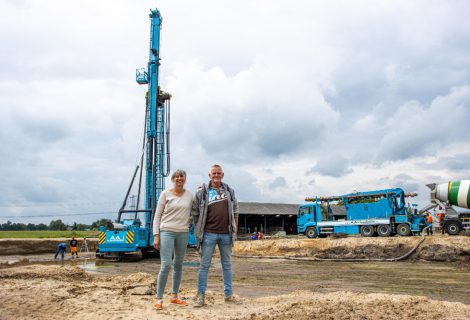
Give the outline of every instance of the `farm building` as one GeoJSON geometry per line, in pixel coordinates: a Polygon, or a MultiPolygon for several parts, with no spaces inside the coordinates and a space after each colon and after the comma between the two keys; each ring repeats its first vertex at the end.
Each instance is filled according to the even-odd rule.
{"type": "Polygon", "coordinates": [[[239,202],[239,234],[246,234],[259,231],[266,234],[284,231],[288,234],[295,234],[297,225],[296,222],[297,217],[298,205],[294,204],[268,203],[244,202],[239,202]]]}

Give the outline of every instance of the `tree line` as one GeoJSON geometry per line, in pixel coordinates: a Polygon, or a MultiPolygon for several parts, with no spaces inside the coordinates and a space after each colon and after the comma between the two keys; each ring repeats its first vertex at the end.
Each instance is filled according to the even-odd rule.
{"type": "Polygon", "coordinates": [[[43,223],[36,224],[28,223],[29,224],[21,223],[13,223],[10,221],[5,222],[7,223],[0,224],[0,231],[34,231],[57,230],[74,230],[78,231],[93,230],[98,230],[101,225],[105,226],[112,220],[108,219],[100,219],[93,222],[89,225],[85,224],[80,224],[75,222],[71,225],[66,224],[60,219],[56,220],[53,220],[47,225],[43,223]]]}

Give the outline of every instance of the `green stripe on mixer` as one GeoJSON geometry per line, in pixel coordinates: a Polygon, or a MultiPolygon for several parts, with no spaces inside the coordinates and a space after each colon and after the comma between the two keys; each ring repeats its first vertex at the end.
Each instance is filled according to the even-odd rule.
{"type": "Polygon", "coordinates": [[[458,194],[460,186],[460,181],[454,181],[450,183],[449,196],[449,201],[451,205],[455,205],[458,206],[458,194]]]}
{"type": "Polygon", "coordinates": [[[470,210],[470,188],[468,188],[467,191],[467,208],[469,208],[470,210]]]}

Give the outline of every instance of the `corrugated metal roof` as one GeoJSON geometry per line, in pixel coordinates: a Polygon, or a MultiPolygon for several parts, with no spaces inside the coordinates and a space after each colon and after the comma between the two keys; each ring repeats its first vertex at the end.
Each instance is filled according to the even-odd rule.
{"type": "Polygon", "coordinates": [[[298,205],[296,204],[268,203],[243,202],[239,202],[239,214],[262,215],[297,215],[298,209],[298,205]]]}

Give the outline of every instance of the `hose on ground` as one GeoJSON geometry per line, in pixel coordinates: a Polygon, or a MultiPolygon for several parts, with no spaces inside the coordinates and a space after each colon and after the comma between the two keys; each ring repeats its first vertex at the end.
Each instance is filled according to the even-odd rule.
{"type": "Polygon", "coordinates": [[[415,252],[425,239],[425,231],[431,226],[428,226],[422,229],[421,238],[415,246],[410,250],[406,253],[398,257],[390,258],[325,258],[309,257],[287,256],[251,256],[237,255],[233,255],[233,257],[242,258],[275,259],[297,260],[302,261],[318,261],[341,262],[391,262],[404,260],[408,258],[412,254],[415,252]]]}

